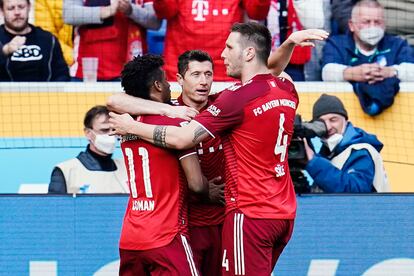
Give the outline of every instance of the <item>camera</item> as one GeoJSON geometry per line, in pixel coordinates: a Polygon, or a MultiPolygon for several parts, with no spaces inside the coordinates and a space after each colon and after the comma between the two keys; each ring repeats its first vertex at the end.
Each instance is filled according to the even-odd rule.
{"type": "Polygon", "coordinates": [[[306,177],[303,172],[308,160],[307,159],[303,138],[309,139],[315,137],[324,137],[327,133],[327,129],[324,121],[320,120],[315,120],[308,122],[303,122],[301,116],[296,114],[294,122],[294,131],[288,151],[288,160],[290,172],[296,193],[310,193],[310,188],[309,183],[306,177]]]}

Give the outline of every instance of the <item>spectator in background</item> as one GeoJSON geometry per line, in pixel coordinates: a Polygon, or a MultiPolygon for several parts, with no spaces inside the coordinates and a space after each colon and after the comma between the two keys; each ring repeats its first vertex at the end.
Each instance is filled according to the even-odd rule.
{"type": "Polygon", "coordinates": [[[112,154],[115,148],[115,144],[116,140],[115,136],[109,136],[108,109],[104,106],[95,106],[86,113],[84,120],[84,132],[86,137],[89,141],[86,151],[81,153],[75,158],[63,162],[59,164],[53,169],[49,186],[49,193],[59,194],[74,193],[128,193],[127,178],[126,171],[123,160],[112,159],[112,154]]]}
{"type": "Polygon", "coordinates": [[[323,120],[327,128],[327,137],[322,140],[323,144],[319,153],[316,155],[305,139],[305,146],[308,162],[305,169],[313,179],[316,186],[323,191],[329,193],[340,193],[344,192],[357,193],[363,192],[367,193],[372,192],[390,192],[390,190],[380,154],[383,145],[375,136],[355,127],[348,120],[348,114],[342,102],[335,96],[324,94],[315,102],[313,109],[313,120],[323,120]]]}
{"type": "MultiPolygon", "coordinates": [[[[385,13],[385,25],[388,33],[401,36],[407,40],[411,47],[414,47],[414,17],[411,15],[414,11],[414,0],[377,0],[384,7],[385,13]]],[[[349,31],[348,22],[351,17],[352,6],[361,0],[332,0],[332,21],[334,34],[343,34],[349,31]]]]}
{"type": "Polygon", "coordinates": [[[1,11],[4,16],[4,24],[0,26],[0,81],[69,81],[68,69],[63,57],[59,41],[50,33],[28,23],[29,10],[31,6],[29,0],[0,0],[0,7],[1,11]]]}
{"type": "Polygon", "coordinates": [[[63,15],[65,23],[76,26],[74,36],[74,63],[71,67],[71,76],[79,79],[83,79],[82,68],[82,57],[98,57],[98,80],[119,80],[120,75],[123,65],[133,57],[146,52],[147,48],[146,41],[146,28],[159,29],[161,22],[157,18],[154,12],[152,3],[148,0],[85,0],[64,0],[63,15]]]}
{"type": "Polygon", "coordinates": [[[220,56],[222,49],[233,23],[239,22],[243,22],[245,13],[249,18],[257,20],[264,20],[269,11],[270,0],[227,0],[229,1],[215,0],[210,1],[204,0],[154,0],[154,8],[158,17],[167,20],[167,27],[165,41],[164,54],[166,63],[165,68],[168,80],[175,81],[177,70],[176,65],[179,55],[187,50],[198,49],[208,52],[212,57],[214,64],[215,76],[215,81],[233,81],[226,74],[224,63],[220,56]]]}
{"type": "MultiPolygon", "coordinates": [[[[321,65],[322,59],[322,51],[324,46],[326,42],[324,41],[315,41],[315,46],[311,50],[311,58],[304,66],[304,73],[306,81],[322,81],[321,71],[322,71],[321,65]]],[[[322,0],[323,22],[323,27],[322,29],[330,33],[331,31],[331,5],[330,0],[322,0]]]]}
{"type": "Polygon", "coordinates": [[[64,57],[66,62],[69,66],[73,64],[73,27],[64,23],[62,14],[63,4],[63,0],[36,0],[34,3],[35,22],[37,26],[38,26],[45,30],[50,32],[57,37],[60,43],[64,57]]]}
{"type": "MultiPolygon", "coordinates": [[[[323,0],[271,0],[270,8],[267,17],[267,24],[272,36],[272,50],[274,50],[280,46],[289,36],[293,32],[304,29],[323,28],[324,24],[324,19],[323,0]]],[[[311,47],[296,47],[293,52],[290,62],[285,70],[292,78],[295,81],[305,81],[304,66],[311,58],[311,47]]]]}
{"type": "Polygon", "coordinates": [[[364,111],[371,116],[381,113],[386,108],[392,105],[394,97],[399,90],[399,81],[414,81],[414,59],[412,51],[407,42],[400,38],[384,34],[385,29],[383,8],[376,0],[362,0],[355,5],[352,10],[352,17],[349,23],[350,33],[330,37],[327,41],[323,51],[322,80],[327,81],[350,81],[364,111]]]}
{"type": "Polygon", "coordinates": [[[332,34],[346,34],[349,30],[348,24],[351,17],[351,15],[352,7],[360,0],[331,0],[332,25],[332,34]]]}

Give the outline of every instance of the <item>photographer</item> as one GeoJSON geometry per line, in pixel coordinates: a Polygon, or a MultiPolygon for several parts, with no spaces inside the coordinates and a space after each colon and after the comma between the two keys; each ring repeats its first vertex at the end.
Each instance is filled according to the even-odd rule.
{"type": "Polygon", "coordinates": [[[324,94],[315,102],[313,109],[313,120],[322,120],[326,123],[327,134],[322,140],[322,146],[318,154],[310,147],[306,139],[304,139],[305,149],[308,161],[305,169],[314,180],[314,184],[324,192],[333,193],[347,192],[351,193],[388,192],[390,191],[383,165],[382,159],[379,153],[383,145],[375,136],[355,127],[348,120],[348,114],[342,102],[335,96],[324,94]]]}

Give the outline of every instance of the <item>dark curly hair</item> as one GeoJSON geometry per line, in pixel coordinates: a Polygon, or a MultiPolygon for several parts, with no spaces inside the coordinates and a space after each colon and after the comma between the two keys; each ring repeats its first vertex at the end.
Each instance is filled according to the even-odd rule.
{"type": "Polygon", "coordinates": [[[137,97],[145,99],[150,99],[150,89],[155,81],[161,81],[163,76],[163,72],[161,67],[165,64],[161,56],[157,55],[149,54],[145,54],[145,55],[133,57],[135,58],[127,63],[126,63],[121,73],[121,84],[126,94],[137,97]]]}

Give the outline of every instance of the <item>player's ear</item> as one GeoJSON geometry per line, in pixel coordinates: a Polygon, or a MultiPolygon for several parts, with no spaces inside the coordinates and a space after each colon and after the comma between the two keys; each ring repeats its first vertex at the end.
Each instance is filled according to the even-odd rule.
{"type": "Polygon", "coordinates": [[[256,55],[254,47],[248,47],[244,49],[245,55],[245,60],[247,61],[251,61],[255,56],[256,55]]]}
{"type": "Polygon", "coordinates": [[[184,85],[183,84],[183,76],[181,74],[177,73],[176,76],[177,81],[180,86],[184,85]]]}
{"type": "Polygon", "coordinates": [[[89,128],[86,128],[85,126],[84,131],[85,137],[90,141],[92,141],[94,137],[94,135],[93,131],[89,128]]]}
{"type": "Polygon", "coordinates": [[[161,92],[162,90],[162,85],[160,81],[156,80],[155,80],[153,84],[153,86],[157,92],[161,92]]]}

